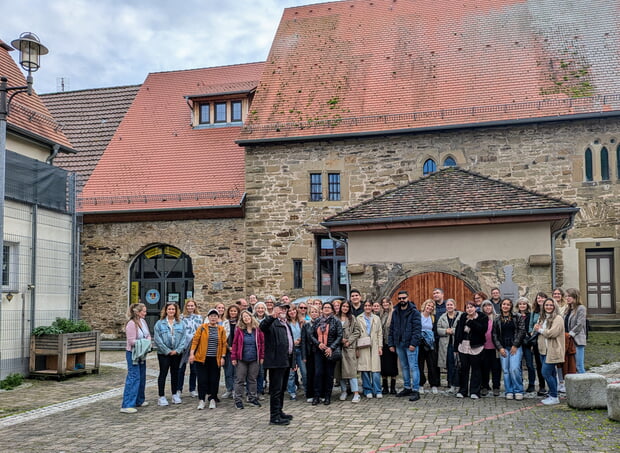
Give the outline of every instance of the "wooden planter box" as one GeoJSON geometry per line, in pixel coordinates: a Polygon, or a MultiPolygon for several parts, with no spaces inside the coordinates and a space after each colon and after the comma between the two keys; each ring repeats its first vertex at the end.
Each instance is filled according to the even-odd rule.
{"type": "Polygon", "coordinates": [[[31,376],[54,376],[59,378],[74,374],[78,374],[87,372],[98,373],[100,361],[100,331],[95,331],[87,332],[71,333],[52,335],[31,336],[29,369],[31,376]],[[86,364],[86,352],[95,352],[95,366],[86,364]]]}

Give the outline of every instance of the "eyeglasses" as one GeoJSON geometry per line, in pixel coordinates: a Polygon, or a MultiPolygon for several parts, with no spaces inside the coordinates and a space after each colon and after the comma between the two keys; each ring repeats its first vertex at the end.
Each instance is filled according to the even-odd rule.
{"type": "Polygon", "coordinates": [[[407,297],[398,297],[398,300],[407,300],[407,297]]]}

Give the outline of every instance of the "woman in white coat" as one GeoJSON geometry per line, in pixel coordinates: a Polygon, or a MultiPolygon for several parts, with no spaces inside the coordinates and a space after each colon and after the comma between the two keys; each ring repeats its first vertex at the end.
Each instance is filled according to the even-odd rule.
{"type": "Polygon", "coordinates": [[[438,367],[447,369],[447,379],[449,388],[449,393],[457,393],[459,384],[458,377],[458,371],[455,361],[454,336],[457,322],[461,316],[461,312],[457,311],[454,299],[449,299],[445,302],[446,306],[446,311],[439,319],[437,323],[437,333],[439,338],[438,351],[438,367]]]}
{"type": "Polygon", "coordinates": [[[372,313],[372,304],[369,300],[364,303],[364,312],[357,317],[357,321],[361,331],[357,346],[358,356],[358,370],[362,375],[362,380],[363,392],[367,398],[372,398],[373,394],[377,398],[382,398],[381,377],[381,365],[380,358],[382,354],[383,334],[381,321],[379,317],[372,313]],[[361,346],[368,341],[363,338],[369,338],[369,342],[369,346],[361,346]]]}

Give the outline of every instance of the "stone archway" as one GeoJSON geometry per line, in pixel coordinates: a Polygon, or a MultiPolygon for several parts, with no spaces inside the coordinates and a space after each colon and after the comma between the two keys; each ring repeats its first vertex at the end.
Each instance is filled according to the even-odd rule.
{"type": "Polygon", "coordinates": [[[432,297],[432,292],[434,288],[443,288],[446,299],[451,298],[457,302],[457,310],[463,311],[465,302],[469,300],[473,300],[473,294],[477,291],[463,280],[451,274],[440,272],[428,272],[412,276],[403,281],[392,293],[391,300],[395,302],[398,291],[405,290],[409,293],[410,300],[414,302],[419,309],[421,305],[421,302],[432,297]]]}

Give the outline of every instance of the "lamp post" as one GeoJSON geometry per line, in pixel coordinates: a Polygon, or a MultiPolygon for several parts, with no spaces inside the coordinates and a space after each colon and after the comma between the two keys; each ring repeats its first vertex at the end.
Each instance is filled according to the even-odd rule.
{"type": "Polygon", "coordinates": [[[11,42],[12,46],[19,51],[19,62],[23,69],[27,71],[27,85],[12,87],[8,86],[8,78],[0,75],[0,187],[0,245],[2,246],[0,252],[0,271],[2,275],[0,279],[2,286],[4,283],[4,219],[6,174],[5,168],[7,126],[7,119],[9,112],[11,102],[15,95],[22,93],[32,94],[32,89],[33,81],[32,72],[36,72],[40,66],[40,56],[48,53],[48,49],[40,43],[39,38],[33,33],[27,32],[21,34],[19,38],[11,42]]]}

